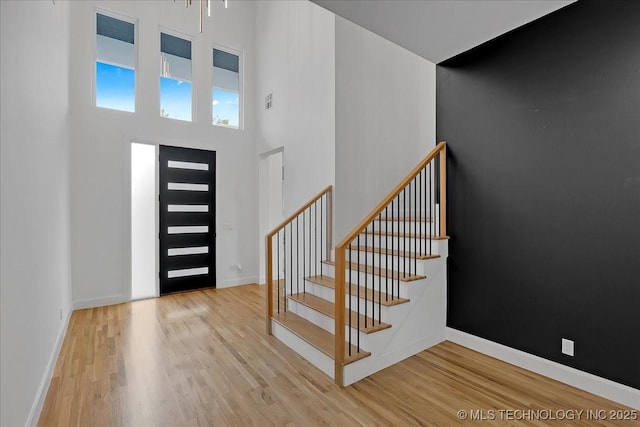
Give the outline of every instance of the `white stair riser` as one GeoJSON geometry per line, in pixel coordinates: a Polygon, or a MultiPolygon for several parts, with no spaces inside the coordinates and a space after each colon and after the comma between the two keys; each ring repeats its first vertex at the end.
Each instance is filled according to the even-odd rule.
{"type": "MultiPolygon", "coordinates": [[[[409,298],[408,289],[419,281],[412,281],[406,282],[395,279],[383,277],[362,272],[359,273],[355,270],[345,270],[345,282],[355,285],[359,283],[361,286],[365,286],[365,278],[368,289],[372,287],[377,291],[382,285],[382,291],[404,298],[409,298]],[[352,274],[349,276],[349,271],[352,274]]],[[[435,258],[437,259],[419,261],[423,263],[422,270],[422,275],[426,276],[428,281],[434,276],[434,274],[446,264],[446,258],[435,258]]],[[[334,267],[330,265],[325,265],[325,275],[333,277],[334,267]]]]}
{"type": "MultiPolygon", "coordinates": [[[[425,263],[423,267],[425,273],[426,279],[413,280],[408,282],[394,280],[390,277],[388,278],[362,273],[359,276],[356,271],[351,271],[351,282],[354,287],[356,285],[365,286],[365,277],[367,288],[372,288],[378,291],[382,286],[381,290],[402,298],[410,298],[409,290],[419,285],[424,280],[428,283],[431,281],[436,273],[446,265],[446,259],[438,258],[425,263]]],[[[345,273],[345,281],[349,284],[349,269],[345,273]]]]}
{"type": "Polygon", "coordinates": [[[335,296],[334,289],[311,282],[307,280],[306,288],[306,292],[307,292],[331,302],[335,302],[335,296]]]}
{"type": "MultiPolygon", "coordinates": [[[[288,306],[290,311],[302,317],[320,327],[333,334],[335,329],[335,322],[334,318],[325,315],[307,306],[296,301],[291,300],[288,306]]],[[[359,332],[356,324],[352,324],[351,329],[348,324],[345,327],[345,336],[348,337],[350,328],[351,330],[352,343],[355,345],[359,336],[361,348],[369,351],[370,345],[369,346],[370,337],[380,333],[367,334],[363,332],[359,332]]]]}
{"type": "Polygon", "coordinates": [[[309,321],[331,333],[334,333],[334,319],[331,318],[309,307],[294,300],[288,299],[288,310],[309,321]]]}
{"type": "Polygon", "coordinates": [[[381,248],[390,248],[394,250],[413,252],[424,254],[434,254],[447,255],[446,251],[448,241],[445,239],[421,239],[398,237],[388,237],[382,236],[379,240],[377,235],[373,236],[369,234],[366,240],[362,237],[360,241],[361,246],[371,246],[381,248]]]}
{"type": "MultiPolygon", "coordinates": [[[[372,283],[374,289],[378,290],[382,283],[382,290],[389,293],[402,298],[407,298],[407,285],[412,282],[399,281],[395,279],[383,277],[362,272],[359,273],[355,270],[345,270],[345,281],[354,284],[359,282],[361,286],[365,286],[365,280],[369,288],[372,283]]],[[[335,269],[333,265],[324,265],[324,274],[331,277],[335,277],[334,274],[335,269]]]]}
{"type": "Polygon", "coordinates": [[[292,286],[286,285],[286,289],[282,290],[281,290],[281,296],[285,296],[282,293],[283,292],[287,293],[285,294],[287,295],[299,293],[304,293],[305,291],[305,287],[307,284],[303,278],[300,278],[299,283],[296,283],[295,278],[292,282],[292,286]]]}
{"type": "Polygon", "coordinates": [[[407,202],[406,209],[401,196],[400,202],[394,201],[393,206],[389,205],[381,214],[381,220],[375,219],[376,229],[380,223],[384,228],[385,222],[390,229],[392,222],[397,228],[397,224],[411,224],[415,223],[430,224],[438,224],[440,208],[435,198],[435,192],[433,192],[429,201],[429,194],[417,195],[412,190],[410,196],[407,190],[407,202]],[[392,221],[391,219],[385,220],[385,217],[400,219],[405,218],[416,218],[425,219],[420,221],[400,220],[392,221]],[[419,201],[415,207],[413,204],[417,201],[419,201]]]}
{"type": "Polygon", "coordinates": [[[424,275],[426,264],[433,259],[422,260],[420,259],[414,260],[409,257],[401,257],[362,251],[353,251],[351,255],[352,262],[358,262],[358,258],[361,264],[371,265],[385,269],[403,272],[407,271],[411,275],[424,275]],[[359,252],[359,259],[357,255],[359,252]]]}
{"type": "Polygon", "coordinates": [[[408,292],[407,288],[411,282],[407,282],[399,281],[390,277],[387,278],[362,272],[359,273],[355,270],[345,270],[345,283],[350,283],[354,286],[358,284],[361,286],[376,290],[376,291],[381,290],[393,295],[395,297],[407,298],[408,292]]]}
{"type": "MultiPolygon", "coordinates": [[[[378,291],[383,293],[382,298],[385,298],[384,293],[389,294],[387,298],[402,298],[409,299],[411,294],[409,291],[422,283],[429,283],[438,270],[446,263],[446,259],[438,258],[425,263],[426,279],[416,280],[408,282],[393,280],[389,277],[388,281],[383,277],[362,273],[358,276],[357,271],[351,270],[351,282],[354,290],[359,278],[360,280],[360,286],[375,290],[376,294],[375,298],[376,303],[365,297],[363,291],[360,297],[361,310],[364,311],[364,304],[367,303],[367,312],[370,313],[374,306],[377,307],[378,291]]],[[[286,295],[301,293],[308,293],[319,297],[331,302],[335,302],[335,296],[334,289],[307,280],[304,285],[300,285],[298,290],[294,284],[293,291],[287,286],[286,295]]],[[[358,299],[358,295],[348,295],[348,289],[345,289],[345,304],[349,304],[349,298],[351,298],[352,308],[355,309],[358,299]]],[[[382,306],[382,321],[387,322],[388,311],[394,306],[382,306]]],[[[348,286],[349,280],[349,269],[345,273],[345,286],[348,286]]],[[[378,314],[378,308],[376,308],[376,318],[378,314]]],[[[280,297],[285,298],[284,293],[280,297]]]]}
{"type": "MultiPolygon", "coordinates": [[[[403,273],[406,270],[409,275],[429,275],[429,272],[433,270],[433,265],[447,258],[442,256],[434,258],[415,260],[415,264],[411,258],[406,258],[380,254],[376,254],[369,252],[360,251],[360,263],[363,264],[372,265],[386,270],[399,271],[403,273]]],[[[351,261],[358,258],[352,254],[351,261]]]]}
{"type": "MultiPolygon", "coordinates": [[[[383,322],[389,323],[387,320],[392,306],[380,306],[378,303],[378,293],[375,297],[375,304],[372,300],[365,300],[364,293],[359,300],[362,312],[364,312],[366,303],[367,313],[371,313],[375,306],[375,313],[376,321],[380,315],[383,322]]],[[[331,302],[335,301],[334,289],[319,285],[312,282],[307,282],[306,288],[306,292],[324,299],[331,302]]],[[[351,300],[352,311],[356,309],[358,303],[358,299],[357,295],[351,295],[345,294],[345,304],[348,309],[349,305],[349,300],[351,300]]],[[[382,298],[385,298],[383,294],[382,298]]]]}
{"type": "Polygon", "coordinates": [[[335,277],[335,266],[330,264],[323,263],[322,266],[322,274],[326,276],[333,277],[335,277]]]}
{"type": "Polygon", "coordinates": [[[385,221],[376,221],[366,228],[370,231],[381,231],[391,233],[395,232],[410,233],[435,234],[437,229],[437,223],[429,221],[385,221]]]}

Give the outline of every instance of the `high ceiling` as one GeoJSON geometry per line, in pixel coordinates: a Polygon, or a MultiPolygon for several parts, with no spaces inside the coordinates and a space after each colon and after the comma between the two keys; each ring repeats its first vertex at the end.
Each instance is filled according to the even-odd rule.
{"type": "Polygon", "coordinates": [[[405,0],[310,0],[334,13],[377,34],[434,63],[438,63],[454,56],[567,5],[576,0],[405,0]]]}

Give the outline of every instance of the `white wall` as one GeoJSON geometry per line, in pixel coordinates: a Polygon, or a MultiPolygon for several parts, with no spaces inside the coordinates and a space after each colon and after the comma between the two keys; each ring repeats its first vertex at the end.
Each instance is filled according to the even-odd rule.
{"type": "Polygon", "coordinates": [[[282,195],[283,179],[282,175],[283,157],[283,152],[279,152],[266,158],[268,172],[267,183],[269,189],[268,210],[269,217],[268,228],[272,229],[283,221],[283,200],[282,195]]]}
{"type": "Polygon", "coordinates": [[[217,155],[217,287],[253,282],[257,280],[256,244],[257,228],[257,161],[255,152],[253,103],[254,99],[255,18],[253,2],[231,1],[226,11],[221,2],[213,2],[213,16],[205,19],[204,34],[199,34],[197,1],[188,10],[181,4],[168,1],[123,2],[119,1],[72,1],[72,15],[71,100],[73,119],[71,157],[71,201],[74,304],[79,307],[92,306],[121,301],[128,298],[130,278],[129,202],[130,192],[130,140],[215,150],[217,155]],[[96,7],[138,19],[137,32],[138,56],[136,114],[96,108],[93,101],[94,73],[95,17],[96,7]],[[192,123],[160,118],[159,113],[160,29],[184,34],[192,39],[194,113],[192,123]],[[244,78],[245,124],[244,131],[211,126],[212,49],[215,43],[244,52],[244,78]],[[231,224],[232,230],[222,230],[222,223],[231,224]],[[244,266],[242,272],[235,268],[238,263],[244,266]]]}
{"type": "Polygon", "coordinates": [[[0,307],[1,317],[0,426],[19,426],[37,422],[37,417],[65,330],[71,307],[70,245],[69,234],[69,123],[68,119],[69,5],[65,2],[1,1],[1,118],[0,253],[0,307]]]}
{"type": "Polygon", "coordinates": [[[435,65],[364,29],[336,16],[335,25],[336,62],[335,67],[336,186],[335,219],[337,243],[360,222],[363,218],[428,152],[435,144],[435,65]]]}
{"type": "MultiPolygon", "coordinates": [[[[334,183],[335,167],[335,38],[334,15],[314,4],[304,1],[262,1],[256,3],[257,62],[256,87],[257,151],[261,153],[279,147],[284,147],[285,178],[283,195],[285,216],[289,215],[325,187],[334,183]],[[264,111],[264,96],[273,91],[273,109],[264,111]]],[[[265,190],[261,187],[259,256],[261,278],[264,274],[264,236],[268,231],[268,202],[264,196],[265,190]]],[[[261,179],[262,184],[268,183],[268,174],[261,179]]]]}

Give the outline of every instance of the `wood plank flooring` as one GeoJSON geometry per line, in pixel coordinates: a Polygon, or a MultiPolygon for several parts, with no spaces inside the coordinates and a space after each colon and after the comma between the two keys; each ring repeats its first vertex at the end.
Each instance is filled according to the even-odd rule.
{"type": "MultiPolygon", "coordinates": [[[[460,420],[457,415],[458,410],[508,410],[629,409],[606,400],[450,343],[445,342],[344,389],[337,387],[329,378],[275,338],[264,334],[264,288],[255,285],[227,289],[198,291],[118,305],[77,311],[73,314],[39,421],[40,426],[200,426],[306,426],[327,425],[342,426],[467,425],[470,419],[460,420]]],[[[528,421],[501,419],[496,411],[496,421],[476,421],[475,425],[612,425],[637,426],[638,422],[595,421],[584,419],[569,421],[528,421]]]]}

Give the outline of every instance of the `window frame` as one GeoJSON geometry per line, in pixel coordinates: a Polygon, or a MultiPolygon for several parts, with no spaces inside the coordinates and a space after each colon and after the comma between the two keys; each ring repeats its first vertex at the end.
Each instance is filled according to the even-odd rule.
{"type": "MultiPolygon", "coordinates": [[[[100,111],[105,111],[118,112],[128,114],[136,114],[139,110],[139,99],[138,95],[139,79],[139,18],[130,16],[108,9],[95,5],[92,16],[93,39],[92,48],[93,53],[92,74],[92,107],[100,111]],[[98,61],[97,40],[97,16],[98,14],[129,23],[134,25],[134,93],[134,112],[104,107],[97,106],[97,72],[96,70],[98,61]]],[[[106,63],[106,64],[129,69],[128,67],[114,64],[106,63]]]]}
{"type": "MultiPolygon", "coordinates": [[[[210,50],[209,64],[211,72],[210,71],[211,80],[209,90],[209,121],[212,126],[218,128],[224,128],[233,130],[244,131],[244,52],[219,43],[212,43],[210,50]],[[213,103],[212,92],[216,87],[213,83],[213,53],[214,49],[235,55],[238,57],[238,66],[239,70],[238,75],[238,88],[239,92],[238,97],[239,101],[238,116],[238,127],[219,125],[213,124],[213,103]]],[[[223,88],[219,88],[217,89],[226,90],[223,88]]]]}
{"type": "Polygon", "coordinates": [[[195,37],[192,35],[180,32],[161,25],[158,26],[157,39],[157,62],[158,66],[157,71],[157,115],[162,119],[167,119],[179,123],[195,123],[197,119],[197,91],[195,87],[194,76],[195,65],[197,62],[196,57],[194,54],[194,45],[195,37]],[[161,111],[162,111],[161,100],[162,96],[161,87],[161,78],[163,77],[161,71],[160,66],[162,59],[162,48],[161,43],[162,33],[191,42],[191,78],[189,82],[191,85],[191,121],[162,116],[161,111]]]}

